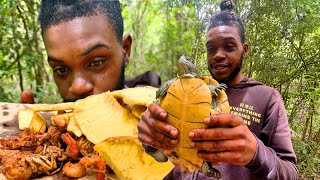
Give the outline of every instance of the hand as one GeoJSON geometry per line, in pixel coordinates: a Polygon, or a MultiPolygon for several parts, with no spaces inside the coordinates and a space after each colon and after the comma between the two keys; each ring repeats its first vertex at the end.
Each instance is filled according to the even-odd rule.
{"type": "Polygon", "coordinates": [[[24,90],[21,94],[21,96],[20,103],[29,104],[34,104],[34,98],[33,94],[31,90],[24,90]]]}
{"type": "Polygon", "coordinates": [[[224,162],[236,165],[247,165],[253,158],[255,154],[256,150],[256,146],[257,142],[255,137],[252,133],[248,128],[241,117],[231,114],[219,114],[215,115],[211,115],[210,118],[205,118],[204,123],[209,127],[204,129],[198,129],[192,130],[189,134],[190,139],[192,140],[191,145],[192,148],[199,150],[198,153],[199,157],[207,161],[215,163],[224,162]]]}
{"type": "Polygon", "coordinates": [[[138,125],[138,137],[141,142],[145,144],[147,144],[155,148],[160,149],[170,150],[177,144],[178,130],[172,126],[165,122],[165,120],[167,117],[167,113],[157,104],[154,103],[148,106],[148,110],[143,113],[141,117],[141,119],[138,125]]]}

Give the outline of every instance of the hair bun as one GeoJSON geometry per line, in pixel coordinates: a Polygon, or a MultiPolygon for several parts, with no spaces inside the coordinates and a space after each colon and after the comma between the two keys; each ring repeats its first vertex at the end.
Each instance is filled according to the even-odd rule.
{"type": "Polygon", "coordinates": [[[228,11],[226,10],[231,11],[235,10],[235,6],[232,0],[221,0],[219,7],[220,5],[220,11],[228,11]]]}

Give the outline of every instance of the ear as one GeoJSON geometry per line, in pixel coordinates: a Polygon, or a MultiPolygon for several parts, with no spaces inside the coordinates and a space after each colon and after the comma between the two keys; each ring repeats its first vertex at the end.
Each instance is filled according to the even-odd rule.
{"type": "Polygon", "coordinates": [[[122,41],[122,45],[124,52],[125,66],[127,66],[129,62],[129,59],[131,50],[132,38],[130,34],[126,34],[123,38],[122,41]]]}
{"type": "Polygon", "coordinates": [[[243,55],[244,57],[243,58],[246,56],[249,50],[249,47],[247,43],[244,43],[243,46],[243,55]]]}

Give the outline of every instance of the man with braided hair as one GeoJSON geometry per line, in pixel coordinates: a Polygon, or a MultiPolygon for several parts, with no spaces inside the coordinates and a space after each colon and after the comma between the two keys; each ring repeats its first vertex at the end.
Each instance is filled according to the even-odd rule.
{"type": "MultiPolygon", "coordinates": [[[[245,39],[244,27],[241,18],[236,15],[233,11],[234,4],[229,0],[223,0],[220,4],[221,12],[213,15],[208,26],[206,43],[208,68],[212,76],[220,83],[224,83],[228,85],[226,91],[231,109],[231,113],[212,115],[203,121],[208,127],[204,129],[194,129],[188,134],[191,141],[190,147],[198,150],[198,156],[206,161],[214,163],[223,162],[216,167],[222,174],[222,179],[297,179],[296,158],[292,145],[286,112],[281,96],[278,91],[252,79],[242,75],[240,71],[242,66],[242,62],[248,51],[248,45],[245,39]]],[[[162,161],[166,159],[158,155],[157,149],[164,149],[171,150],[177,143],[178,130],[165,122],[167,114],[158,104],[151,104],[146,112],[142,115],[142,119],[138,125],[140,141],[146,145],[146,151],[155,156],[157,160],[162,161]]],[[[213,179],[198,172],[184,174],[183,179],[213,179]]],[[[182,179],[181,169],[176,167],[167,177],[167,179],[182,179]]]]}
{"type": "MultiPolygon", "coordinates": [[[[123,22],[119,0],[113,0],[43,0],[40,7],[40,12],[39,19],[41,26],[41,32],[46,50],[48,55],[48,62],[52,69],[55,82],[61,96],[65,102],[70,101],[75,101],[93,94],[98,94],[109,90],[111,91],[139,85],[148,85],[160,87],[160,77],[153,72],[149,71],[135,78],[125,80],[124,73],[125,68],[129,62],[132,39],[129,34],[123,35],[123,22]]],[[[33,97],[31,91],[24,91],[22,95],[21,102],[26,103],[33,103],[33,97]]]]}

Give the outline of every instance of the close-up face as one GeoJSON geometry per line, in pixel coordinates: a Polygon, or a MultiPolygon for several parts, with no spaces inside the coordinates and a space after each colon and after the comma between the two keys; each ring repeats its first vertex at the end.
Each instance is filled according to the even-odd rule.
{"type": "Polygon", "coordinates": [[[246,43],[242,43],[239,33],[235,27],[229,26],[219,26],[210,29],[207,33],[207,40],[206,44],[207,54],[207,61],[209,70],[214,79],[215,79],[220,83],[226,83],[227,85],[231,85],[237,83],[241,77],[240,72],[242,61],[248,50],[248,46],[246,43]]]}
{"type": "MultiPolygon", "coordinates": [[[[122,45],[117,40],[116,33],[103,15],[96,15],[94,16],[77,18],[70,21],[60,23],[46,29],[43,35],[45,46],[48,56],[48,62],[53,71],[54,78],[60,94],[65,101],[73,101],[94,94],[98,94],[110,90],[122,89],[124,85],[124,67],[127,65],[130,52],[125,51],[122,45]]],[[[129,41],[131,46],[131,37],[129,41]]]]}

